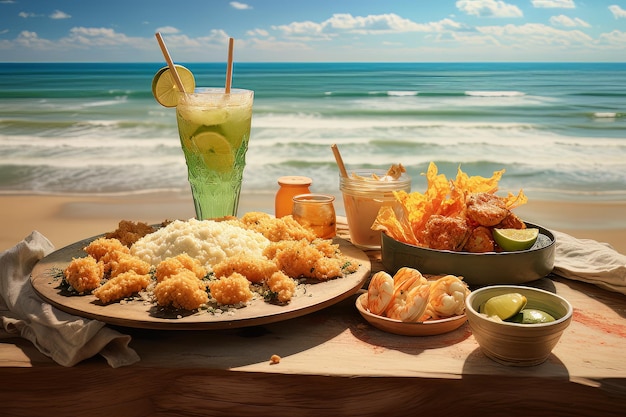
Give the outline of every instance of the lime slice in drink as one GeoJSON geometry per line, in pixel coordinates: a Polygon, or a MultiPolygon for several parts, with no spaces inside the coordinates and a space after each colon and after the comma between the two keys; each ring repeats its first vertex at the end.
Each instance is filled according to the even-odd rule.
{"type": "Polygon", "coordinates": [[[493,228],[493,236],[496,243],[505,251],[516,251],[525,250],[531,248],[537,240],[539,232],[538,228],[514,229],[501,229],[493,228]]]}
{"type": "Polygon", "coordinates": [[[197,150],[202,156],[207,167],[218,172],[227,172],[231,170],[234,164],[234,156],[229,142],[221,134],[214,132],[202,132],[192,137],[191,140],[197,150]]]}
{"type": "Polygon", "coordinates": [[[503,320],[506,320],[514,316],[522,310],[526,306],[527,298],[521,294],[517,293],[508,293],[496,296],[495,296],[487,300],[480,308],[480,312],[485,314],[488,316],[496,316],[503,320]]]}
{"type": "MultiPolygon", "coordinates": [[[[175,107],[178,103],[178,96],[179,90],[169,68],[170,67],[163,67],[154,75],[152,82],[152,92],[157,102],[165,107],[175,107]]],[[[184,67],[179,65],[175,65],[178,74],[186,92],[193,92],[195,88],[195,80],[191,71],[184,67]]]]}

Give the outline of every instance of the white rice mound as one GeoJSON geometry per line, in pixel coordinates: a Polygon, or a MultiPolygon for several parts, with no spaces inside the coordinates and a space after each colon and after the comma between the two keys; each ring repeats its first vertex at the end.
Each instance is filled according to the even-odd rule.
{"type": "Polygon", "coordinates": [[[271,243],[260,233],[242,228],[226,222],[218,222],[210,220],[198,220],[193,218],[186,221],[177,220],[151,234],[145,236],[133,244],[131,248],[131,254],[155,266],[163,260],[184,253],[197,260],[206,267],[211,268],[211,266],[227,258],[237,254],[245,254],[251,257],[262,257],[263,250],[271,243]]]}

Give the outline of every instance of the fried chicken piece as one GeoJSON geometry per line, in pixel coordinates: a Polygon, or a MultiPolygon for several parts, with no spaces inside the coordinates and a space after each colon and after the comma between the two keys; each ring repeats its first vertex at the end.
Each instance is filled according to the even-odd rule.
{"type": "Polygon", "coordinates": [[[231,305],[241,303],[245,303],[252,299],[253,295],[252,291],[250,289],[250,283],[247,278],[240,274],[235,272],[228,276],[215,280],[209,282],[209,288],[212,296],[219,304],[226,305],[231,305]]]}
{"type": "Polygon", "coordinates": [[[129,248],[124,245],[117,239],[113,238],[109,239],[104,237],[102,237],[93,241],[83,249],[86,253],[94,258],[98,261],[102,260],[102,258],[110,253],[117,251],[125,253],[130,253],[129,248]]]}
{"type": "Polygon", "coordinates": [[[246,255],[240,254],[229,257],[218,263],[213,265],[212,269],[216,277],[221,277],[228,276],[235,272],[236,272],[246,277],[250,282],[259,283],[265,280],[280,269],[274,262],[264,258],[252,258],[246,255]]]}
{"type": "Polygon", "coordinates": [[[295,293],[296,285],[297,285],[296,281],[281,271],[277,271],[270,276],[266,281],[266,283],[270,291],[276,294],[276,299],[281,303],[285,303],[289,302],[295,293]]]}
{"type": "Polygon", "coordinates": [[[155,275],[158,283],[167,278],[185,270],[193,272],[197,279],[201,279],[205,277],[207,273],[206,269],[197,259],[191,258],[188,254],[184,253],[173,257],[165,259],[158,264],[156,268],[155,275]]]}
{"type": "Polygon", "coordinates": [[[241,217],[240,222],[244,228],[259,232],[272,242],[278,242],[284,240],[298,240],[305,239],[312,241],[317,238],[314,232],[301,225],[290,215],[279,218],[273,217],[266,213],[258,212],[250,212],[241,217]]]}
{"type": "Polygon", "coordinates": [[[456,251],[462,248],[469,235],[470,231],[465,220],[457,217],[449,217],[438,215],[431,215],[425,225],[423,236],[423,240],[427,247],[439,250],[447,250],[456,251]]]}
{"type": "Polygon", "coordinates": [[[184,269],[179,272],[166,278],[157,284],[154,289],[154,294],[157,300],[157,304],[164,307],[171,306],[178,309],[193,310],[197,309],[208,302],[208,295],[206,291],[206,284],[204,280],[199,279],[192,270],[184,269]]]}
{"type": "Polygon", "coordinates": [[[501,222],[508,216],[509,212],[503,199],[493,194],[487,193],[473,193],[468,196],[466,200],[466,216],[473,222],[482,226],[494,226],[501,222]]]}
{"type": "Polygon", "coordinates": [[[104,267],[103,263],[97,261],[91,256],[80,258],[73,258],[69,265],[65,268],[64,273],[65,279],[77,292],[82,293],[91,291],[99,287],[104,275],[104,267]]]}
{"type": "Polygon", "coordinates": [[[291,277],[301,277],[312,278],[320,280],[325,280],[342,276],[347,265],[346,259],[342,257],[327,257],[323,251],[329,248],[324,244],[318,248],[316,243],[325,241],[318,240],[312,243],[304,239],[297,241],[284,241],[272,243],[264,250],[264,255],[271,259],[275,260],[279,268],[286,274],[291,277]]]}
{"type": "Polygon", "coordinates": [[[115,231],[105,234],[105,238],[116,238],[125,246],[129,247],[142,237],[155,231],[153,227],[145,223],[141,222],[134,223],[134,222],[126,220],[121,220],[118,225],[118,227],[115,231]]]}
{"type": "Polygon", "coordinates": [[[508,212],[510,213],[497,225],[494,227],[501,228],[522,229],[526,229],[526,224],[516,215],[512,212],[508,212]]]}
{"type": "Polygon", "coordinates": [[[475,253],[491,252],[495,250],[495,244],[492,233],[490,229],[483,226],[478,226],[472,230],[463,248],[464,251],[475,253]]]}
{"type": "Polygon", "coordinates": [[[104,256],[103,259],[105,262],[105,270],[109,270],[110,277],[112,278],[125,272],[133,271],[140,275],[146,275],[150,273],[151,265],[139,258],[127,253],[116,251],[104,256]]]}
{"type": "Polygon", "coordinates": [[[141,275],[133,271],[126,271],[110,279],[104,284],[95,290],[93,291],[93,295],[105,304],[125,298],[141,291],[147,287],[151,280],[150,275],[141,275]]]}

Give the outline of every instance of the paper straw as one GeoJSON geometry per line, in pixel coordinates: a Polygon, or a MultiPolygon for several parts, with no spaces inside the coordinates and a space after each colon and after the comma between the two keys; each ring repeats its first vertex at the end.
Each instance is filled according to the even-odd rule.
{"type": "Polygon", "coordinates": [[[234,39],[229,37],[228,57],[227,66],[226,78],[225,93],[228,94],[230,93],[232,82],[232,75],[233,59],[234,39]]]}
{"type": "Polygon", "coordinates": [[[160,33],[158,31],[155,35],[156,37],[164,57],[172,74],[175,83],[179,91],[184,93],[185,91],[182,82],[174,64],[171,58],[166,46],[160,33]]]}
{"type": "Polygon", "coordinates": [[[331,148],[333,152],[342,177],[347,178],[348,176],[346,169],[341,156],[338,148],[336,144],[331,144],[331,148]]]}

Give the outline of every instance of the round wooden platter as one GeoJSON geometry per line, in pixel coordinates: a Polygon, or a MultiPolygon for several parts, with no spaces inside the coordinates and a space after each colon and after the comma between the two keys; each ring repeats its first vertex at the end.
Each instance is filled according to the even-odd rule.
{"type": "Polygon", "coordinates": [[[86,257],[83,249],[89,242],[101,236],[95,236],[64,247],[46,256],[35,265],[31,275],[31,284],[40,297],[61,310],[74,315],[97,320],[113,325],[136,328],[174,330],[211,330],[243,327],[267,324],[302,316],[323,309],[347,298],[356,293],[363,285],[369,276],[371,269],[371,262],[366,254],[344,239],[335,238],[334,243],[338,244],[341,252],[360,265],[356,272],[344,277],[323,281],[308,282],[299,286],[296,296],[286,306],[267,303],[260,297],[256,297],[246,306],[232,312],[214,313],[207,310],[200,310],[195,312],[164,309],[153,304],[137,300],[125,301],[104,305],[92,295],[68,295],[60,286],[61,280],[54,272],[65,269],[73,257],[86,257]]]}

